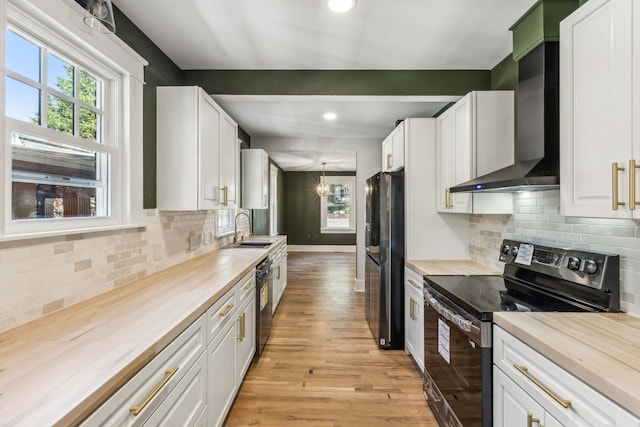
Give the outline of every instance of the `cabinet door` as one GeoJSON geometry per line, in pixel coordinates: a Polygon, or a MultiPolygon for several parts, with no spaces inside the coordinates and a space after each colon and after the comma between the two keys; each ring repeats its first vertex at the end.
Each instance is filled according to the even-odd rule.
{"type": "Polygon", "coordinates": [[[214,105],[212,100],[207,95],[201,95],[200,100],[199,118],[200,148],[198,156],[199,162],[199,209],[213,209],[217,207],[220,199],[219,168],[218,160],[219,146],[219,119],[220,113],[214,105]]]}
{"type": "Polygon", "coordinates": [[[532,425],[534,418],[538,420],[537,426],[544,421],[545,410],[528,395],[516,384],[503,373],[495,364],[493,367],[493,423],[494,427],[502,427],[523,426],[532,425]]]}
{"type": "Polygon", "coordinates": [[[239,164],[240,148],[237,136],[237,124],[227,114],[222,113],[220,117],[220,162],[219,166],[220,170],[220,182],[221,206],[225,207],[234,208],[238,206],[238,199],[239,193],[238,189],[239,175],[239,164]]]}
{"type": "Polygon", "coordinates": [[[208,348],[208,366],[209,408],[209,421],[211,426],[218,426],[222,425],[234,399],[238,389],[236,363],[236,327],[235,322],[230,322],[212,342],[208,348]]]}
{"type": "Polygon", "coordinates": [[[631,40],[632,0],[590,0],[561,22],[560,48],[560,130],[561,214],[571,216],[604,217],[629,217],[628,202],[628,163],[632,156],[632,91],[632,51],[631,40]],[[617,198],[627,204],[614,211],[612,207],[617,180],[617,198]],[[614,161],[626,170],[612,173],[614,161]]]}
{"type": "Polygon", "coordinates": [[[437,119],[437,202],[438,212],[451,212],[451,196],[448,189],[455,184],[455,137],[454,128],[455,124],[453,115],[451,111],[447,111],[437,119]]]}
{"type": "Polygon", "coordinates": [[[391,136],[392,142],[392,170],[396,171],[403,167],[404,167],[405,141],[404,121],[395,128],[391,136]]]}
{"type": "Polygon", "coordinates": [[[393,168],[393,141],[391,135],[385,139],[382,144],[382,170],[385,172],[391,171],[393,168]]]}
{"type": "Polygon", "coordinates": [[[237,385],[241,384],[253,358],[256,348],[256,300],[254,296],[242,308],[238,317],[237,328],[237,353],[238,357],[237,368],[237,385]]]}
{"type": "MultiPolygon", "coordinates": [[[[473,155],[472,149],[473,143],[472,136],[471,111],[472,106],[471,101],[471,95],[467,95],[459,101],[452,107],[453,111],[454,127],[454,158],[453,162],[454,166],[454,177],[452,185],[456,185],[467,181],[475,177],[475,165],[472,161],[473,155]]],[[[462,213],[471,212],[471,194],[465,193],[456,193],[451,195],[452,211],[462,213]]]]}
{"type": "Polygon", "coordinates": [[[422,295],[416,295],[416,303],[414,311],[416,319],[415,320],[415,328],[414,350],[413,355],[420,372],[424,372],[425,363],[424,362],[424,301],[422,295]]]}
{"type": "Polygon", "coordinates": [[[413,292],[409,283],[405,281],[405,352],[411,355],[414,353],[416,344],[415,341],[415,332],[414,303],[413,292]]]}
{"type": "Polygon", "coordinates": [[[203,353],[196,362],[189,370],[185,376],[176,386],[145,424],[145,426],[165,426],[169,427],[176,426],[194,427],[197,426],[206,410],[207,400],[206,386],[207,382],[206,377],[206,358],[203,353]]]}

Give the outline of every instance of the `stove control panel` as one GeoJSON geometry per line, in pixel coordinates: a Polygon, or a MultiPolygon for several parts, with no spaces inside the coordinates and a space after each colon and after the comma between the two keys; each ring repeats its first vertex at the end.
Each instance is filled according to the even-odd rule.
{"type": "Polygon", "coordinates": [[[505,239],[500,248],[499,260],[517,268],[521,270],[529,270],[539,272],[560,279],[599,289],[607,288],[609,281],[613,280],[618,281],[619,271],[619,256],[609,254],[579,250],[556,248],[536,244],[505,239]]]}

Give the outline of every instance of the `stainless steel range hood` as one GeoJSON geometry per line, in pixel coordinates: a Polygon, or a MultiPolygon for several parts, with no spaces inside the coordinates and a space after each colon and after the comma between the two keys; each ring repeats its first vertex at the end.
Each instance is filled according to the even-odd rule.
{"type": "Polygon", "coordinates": [[[558,42],[545,42],[520,60],[517,109],[516,163],[515,164],[450,188],[451,192],[475,192],[484,191],[499,192],[532,191],[559,188],[559,49],[558,42]]]}

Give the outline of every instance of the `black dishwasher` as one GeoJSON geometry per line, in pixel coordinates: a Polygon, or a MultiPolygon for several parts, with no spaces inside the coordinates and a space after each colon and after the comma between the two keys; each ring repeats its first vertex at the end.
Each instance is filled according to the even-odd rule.
{"type": "Polygon", "coordinates": [[[271,257],[267,257],[259,263],[256,269],[256,288],[257,292],[256,309],[256,352],[254,357],[254,361],[258,360],[267,342],[270,332],[272,324],[272,313],[273,285],[272,281],[273,274],[271,257]]]}

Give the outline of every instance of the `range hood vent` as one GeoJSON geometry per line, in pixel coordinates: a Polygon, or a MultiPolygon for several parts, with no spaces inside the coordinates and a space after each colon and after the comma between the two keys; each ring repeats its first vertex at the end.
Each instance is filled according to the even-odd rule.
{"type": "Polygon", "coordinates": [[[519,61],[519,76],[517,108],[516,164],[509,166],[450,188],[451,193],[488,191],[497,192],[532,191],[559,188],[559,42],[544,42],[519,61]]]}

